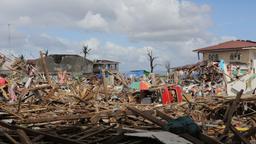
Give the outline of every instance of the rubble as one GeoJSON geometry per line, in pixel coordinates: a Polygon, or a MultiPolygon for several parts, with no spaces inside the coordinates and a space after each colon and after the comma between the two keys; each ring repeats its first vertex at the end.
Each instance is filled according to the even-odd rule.
{"type": "Polygon", "coordinates": [[[211,144],[222,143],[255,143],[256,108],[254,95],[243,95],[243,89],[238,93],[236,97],[223,97],[226,92],[224,74],[213,64],[201,63],[194,66],[179,69],[181,74],[174,73],[171,78],[163,79],[152,74],[137,81],[130,79],[119,73],[113,73],[104,69],[103,68],[101,80],[94,76],[84,76],[79,78],[75,78],[67,75],[65,71],[60,71],[59,75],[56,80],[48,73],[45,59],[45,55],[41,52],[41,61],[44,69],[44,73],[38,72],[36,67],[28,64],[24,60],[16,59],[11,66],[12,74],[6,77],[8,82],[5,86],[9,89],[11,88],[12,92],[1,89],[2,93],[2,99],[0,103],[0,128],[1,132],[0,137],[0,143],[23,143],[27,144],[38,143],[72,143],[76,144],[93,143],[178,143],[207,143],[211,144]],[[106,78],[106,74],[112,75],[112,79],[106,78]],[[4,96],[3,92],[9,93],[4,96]],[[10,94],[14,94],[11,98],[10,94]]]}

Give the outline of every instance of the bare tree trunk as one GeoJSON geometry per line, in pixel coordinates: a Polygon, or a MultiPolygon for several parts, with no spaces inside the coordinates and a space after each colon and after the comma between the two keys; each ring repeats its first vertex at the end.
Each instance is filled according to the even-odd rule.
{"type": "Polygon", "coordinates": [[[153,54],[152,50],[148,50],[147,53],[149,59],[150,65],[150,72],[153,73],[154,72],[154,68],[155,68],[157,64],[154,64],[154,61],[159,57],[154,57],[153,54]]]}

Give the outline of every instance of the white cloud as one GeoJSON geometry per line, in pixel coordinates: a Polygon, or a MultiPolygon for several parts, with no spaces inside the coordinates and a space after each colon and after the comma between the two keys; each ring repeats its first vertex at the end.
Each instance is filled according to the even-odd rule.
{"type": "Polygon", "coordinates": [[[19,17],[17,22],[22,25],[26,25],[31,23],[32,21],[30,17],[28,16],[21,16],[19,17]]]}
{"type": "Polygon", "coordinates": [[[79,26],[88,30],[102,31],[106,31],[108,26],[108,24],[105,20],[101,15],[102,14],[94,14],[93,12],[89,11],[88,11],[86,15],[83,19],[78,22],[78,26],[79,26]]]}
{"type": "Polygon", "coordinates": [[[131,69],[148,68],[148,61],[146,55],[146,48],[151,47],[155,55],[158,56],[157,63],[163,64],[166,61],[170,61],[173,66],[196,62],[197,55],[191,51],[196,48],[202,47],[229,39],[233,39],[233,37],[224,37],[211,34],[207,30],[212,26],[211,11],[210,6],[197,4],[191,1],[185,0],[97,0],[78,0],[74,1],[66,0],[46,0],[42,1],[28,0],[2,0],[0,7],[0,48],[19,54],[24,52],[27,56],[34,55],[38,55],[40,49],[48,49],[50,53],[71,53],[82,54],[82,45],[87,44],[92,50],[88,58],[109,59],[116,60],[121,62],[121,68],[126,70],[131,69]],[[111,34],[116,34],[128,39],[127,43],[117,42],[113,42],[119,40],[111,40],[111,34]],[[11,28],[12,46],[8,46],[8,23],[11,24],[11,28]],[[83,38],[77,38],[76,32],[80,32],[86,35],[83,41],[79,41],[83,38]],[[64,35],[59,29],[67,31],[64,35]],[[91,32],[95,32],[98,34],[91,36],[91,32]]]}
{"type": "Polygon", "coordinates": [[[100,0],[96,2],[93,0],[76,0],[75,2],[67,0],[47,0],[41,1],[25,0],[21,2],[17,0],[11,1],[4,0],[1,4],[0,9],[0,13],[1,21],[16,22],[15,20],[21,20],[14,24],[18,26],[23,24],[24,22],[28,24],[33,20],[33,26],[40,26],[49,27],[54,26],[68,28],[78,28],[94,31],[105,31],[119,33],[123,34],[129,37],[130,39],[140,41],[157,41],[188,40],[194,37],[202,37],[206,29],[210,27],[212,22],[210,16],[211,8],[207,5],[199,5],[186,0],[105,0],[100,0]]]}
{"type": "Polygon", "coordinates": [[[121,6],[119,6],[114,9],[116,18],[111,21],[114,30],[127,34],[130,38],[135,40],[164,41],[169,41],[173,39],[184,40],[188,40],[193,37],[201,37],[201,33],[204,33],[206,28],[208,28],[211,24],[211,20],[209,17],[210,8],[205,5],[197,5],[187,1],[183,1],[171,0],[168,1],[164,0],[143,0],[139,1],[135,0],[129,1],[122,1],[121,6]]]}

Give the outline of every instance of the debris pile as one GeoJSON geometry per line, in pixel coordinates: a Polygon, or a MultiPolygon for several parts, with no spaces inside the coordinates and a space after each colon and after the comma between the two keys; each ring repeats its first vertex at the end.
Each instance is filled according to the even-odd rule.
{"type": "MultiPolygon", "coordinates": [[[[102,70],[102,79],[95,76],[84,76],[79,78],[75,78],[60,69],[55,78],[48,73],[46,65],[47,63],[44,59],[45,55],[41,52],[41,59],[44,69],[44,73],[38,72],[36,67],[32,66],[21,59],[16,59],[10,69],[14,72],[7,76],[2,75],[1,79],[6,79],[1,88],[2,95],[0,105],[0,128],[1,132],[0,137],[0,143],[23,143],[27,144],[36,143],[72,143],[76,144],[93,143],[185,143],[207,143],[211,144],[222,143],[251,143],[255,142],[255,126],[256,122],[255,115],[256,108],[254,96],[242,96],[243,90],[238,93],[236,97],[212,96],[204,92],[204,96],[198,96],[192,97],[188,94],[184,94],[181,88],[185,88],[189,77],[183,78],[183,82],[180,86],[174,83],[167,83],[159,77],[152,75],[146,78],[135,81],[124,76],[118,73],[113,73],[110,71],[102,70]],[[111,75],[112,77],[107,79],[105,75],[111,75]]],[[[204,73],[208,79],[201,75],[192,80],[199,84],[202,80],[206,83],[210,81],[216,80],[216,85],[222,83],[220,72],[217,72],[214,65],[192,67],[187,71],[189,76],[195,71],[209,71],[204,73]],[[210,78],[209,74],[215,76],[210,78]]],[[[207,86],[197,85],[203,90],[207,86]]]]}

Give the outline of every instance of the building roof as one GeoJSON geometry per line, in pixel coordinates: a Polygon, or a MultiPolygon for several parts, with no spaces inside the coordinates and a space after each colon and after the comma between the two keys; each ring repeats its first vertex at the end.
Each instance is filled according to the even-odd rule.
{"type": "Polygon", "coordinates": [[[47,56],[66,56],[79,57],[83,57],[77,54],[50,54],[47,56]]]}
{"type": "Polygon", "coordinates": [[[93,63],[98,64],[116,64],[120,63],[120,62],[108,60],[95,60],[95,62],[93,63]]]}
{"type": "Polygon", "coordinates": [[[196,66],[202,65],[206,65],[206,62],[204,61],[200,61],[198,62],[193,64],[189,64],[181,66],[173,67],[169,69],[177,70],[186,69],[190,69],[196,66]]]}
{"type": "MultiPolygon", "coordinates": [[[[68,57],[75,58],[79,57],[80,58],[85,58],[81,56],[76,54],[51,54],[49,55],[45,58],[49,57],[47,58],[51,57],[53,58],[60,57],[68,57]]],[[[36,61],[38,61],[42,58],[38,57],[40,58],[32,59],[27,59],[27,64],[36,64],[36,61]]],[[[86,61],[92,63],[94,62],[86,58],[86,61]]]]}
{"type": "Polygon", "coordinates": [[[216,51],[224,51],[228,50],[241,49],[245,48],[256,47],[256,42],[248,40],[232,40],[230,41],[224,42],[216,45],[210,46],[204,48],[200,48],[193,51],[195,52],[199,52],[216,51]]]}

